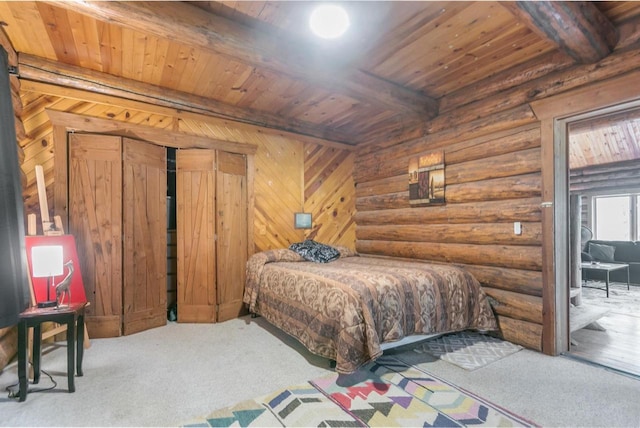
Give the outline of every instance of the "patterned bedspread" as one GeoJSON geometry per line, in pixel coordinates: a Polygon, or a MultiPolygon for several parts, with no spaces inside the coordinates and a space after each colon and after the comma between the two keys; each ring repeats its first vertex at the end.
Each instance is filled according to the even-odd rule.
{"type": "Polygon", "coordinates": [[[341,248],[342,256],[334,262],[323,264],[309,262],[287,248],[256,253],[248,261],[244,301],[252,312],[262,316],[271,323],[296,338],[313,353],[336,361],[336,372],[351,373],[360,366],[382,355],[381,343],[397,341],[408,335],[444,333],[472,329],[488,331],[497,329],[497,323],[486,296],[475,278],[463,269],[451,265],[426,263],[359,256],[341,248]]]}

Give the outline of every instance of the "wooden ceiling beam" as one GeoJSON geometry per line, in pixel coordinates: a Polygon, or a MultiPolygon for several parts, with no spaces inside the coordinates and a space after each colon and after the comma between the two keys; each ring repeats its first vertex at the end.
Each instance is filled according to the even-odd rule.
{"type": "Polygon", "coordinates": [[[332,68],[334,61],[290,40],[283,39],[282,35],[273,35],[214,14],[208,13],[197,7],[184,2],[75,1],[53,0],[50,4],[86,15],[98,20],[108,22],[184,44],[204,49],[307,82],[330,92],[343,94],[363,103],[385,107],[407,116],[417,116],[424,120],[437,116],[437,101],[422,94],[356,69],[332,68]]]}
{"type": "Polygon", "coordinates": [[[324,127],[247,108],[242,108],[206,98],[197,96],[99,72],[61,63],[36,56],[20,53],[18,57],[18,62],[20,78],[98,93],[166,107],[182,111],[192,112],[268,128],[271,128],[340,143],[354,145],[355,141],[349,135],[324,127]]]}
{"type": "Polygon", "coordinates": [[[614,25],[592,2],[580,1],[518,1],[500,3],[520,19],[533,31],[542,37],[552,41],[564,52],[571,57],[578,63],[585,64],[594,63],[609,55],[617,44],[619,35],[614,25]]]}
{"type": "Polygon", "coordinates": [[[565,70],[575,65],[574,60],[561,51],[551,51],[541,56],[535,57],[528,61],[506,69],[491,76],[447,94],[440,101],[440,110],[442,114],[480,100],[486,99],[497,94],[528,83],[528,82],[545,76],[549,74],[565,70]]]}

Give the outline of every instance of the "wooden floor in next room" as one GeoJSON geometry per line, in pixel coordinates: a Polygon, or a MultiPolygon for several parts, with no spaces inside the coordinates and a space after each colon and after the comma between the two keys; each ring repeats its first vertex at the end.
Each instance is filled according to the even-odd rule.
{"type": "MultiPolygon", "coordinates": [[[[596,330],[584,328],[576,331],[571,334],[572,343],[570,355],[637,376],[640,376],[640,306],[635,313],[618,311],[614,308],[605,316],[596,321],[604,330],[596,330]]],[[[631,287],[637,289],[640,294],[640,287],[631,287]]],[[[602,299],[607,298],[603,295],[602,299]]]]}

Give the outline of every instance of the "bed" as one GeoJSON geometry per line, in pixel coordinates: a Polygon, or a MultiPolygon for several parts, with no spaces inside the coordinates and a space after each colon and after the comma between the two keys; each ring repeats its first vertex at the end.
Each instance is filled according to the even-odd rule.
{"type": "Polygon", "coordinates": [[[264,317],[267,321],[299,340],[310,352],[335,361],[338,373],[351,373],[361,366],[381,356],[383,344],[397,342],[409,336],[440,334],[466,330],[491,331],[497,329],[497,323],[487,298],[476,279],[467,271],[452,265],[362,256],[346,248],[338,247],[341,256],[331,263],[317,263],[305,260],[300,254],[288,249],[277,249],[257,253],[248,260],[244,299],[250,312],[264,317]]]}

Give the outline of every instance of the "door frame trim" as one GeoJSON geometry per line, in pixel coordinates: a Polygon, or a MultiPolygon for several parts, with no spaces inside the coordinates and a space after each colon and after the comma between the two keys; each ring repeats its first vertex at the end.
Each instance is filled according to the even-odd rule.
{"type": "Polygon", "coordinates": [[[542,350],[546,355],[557,355],[569,350],[569,275],[568,262],[569,258],[568,167],[567,137],[568,124],[579,119],[601,115],[607,112],[640,105],[640,86],[636,84],[640,78],[640,71],[634,71],[617,77],[582,87],[529,104],[540,121],[541,130],[542,212],[543,320],[542,350]]]}

